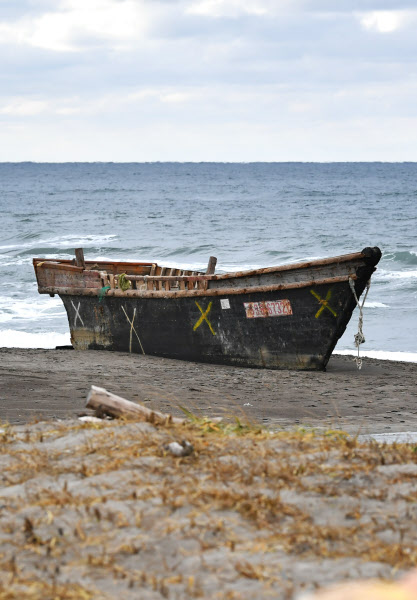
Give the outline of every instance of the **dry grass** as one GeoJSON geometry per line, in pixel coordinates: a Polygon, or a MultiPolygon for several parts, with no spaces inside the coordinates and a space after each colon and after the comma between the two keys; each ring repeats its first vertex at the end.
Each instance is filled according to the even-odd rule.
{"type": "Polygon", "coordinates": [[[220,424],[192,417],[187,426],[160,426],[131,422],[35,424],[27,428],[2,427],[0,451],[2,487],[0,494],[0,599],[25,598],[187,598],[191,597],[232,598],[293,597],[294,592],[344,577],[343,564],[355,565],[359,573],[390,577],[417,564],[416,530],[409,525],[417,521],[417,451],[410,445],[359,444],[357,440],[337,431],[320,434],[306,430],[273,433],[239,422],[220,424]],[[163,449],[168,442],[185,438],[195,446],[192,456],[174,458],[163,449]],[[325,571],[316,566],[328,560],[325,571]]]}

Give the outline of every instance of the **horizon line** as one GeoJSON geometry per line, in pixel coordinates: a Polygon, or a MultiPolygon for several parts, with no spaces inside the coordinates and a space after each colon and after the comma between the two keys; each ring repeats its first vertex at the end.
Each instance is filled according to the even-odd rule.
{"type": "Polygon", "coordinates": [[[59,161],[44,161],[22,160],[20,161],[0,161],[0,165],[20,165],[24,164],[45,165],[83,164],[150,164],[191,164],[195,165],[210,164],[220,164],[229,165],[238,164],[242,165],[259,164],[417,164],[417,160],[390,161],[386,160],[366,160],[326,161],[307,161],[303,160],[273,161],[275,160],[267,161],[258,160],[244,161],[216,161],[212,160],[196,161],[186,160],[182,161],[178,160],[164,160],[142,161],[127,161],[97,160],[75,161],[71,160],[59,161]]]}

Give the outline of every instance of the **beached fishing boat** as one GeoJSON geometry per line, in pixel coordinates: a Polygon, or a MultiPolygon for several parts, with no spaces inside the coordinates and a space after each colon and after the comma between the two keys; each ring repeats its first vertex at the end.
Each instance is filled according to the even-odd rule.
{"type": "Polygon", "coordinates": [[[85,261],[82,249],[76,249],[74,260],[33,259],[39,293],[60,295],[67,312],[74,349],[100,349],[160,356],[186,360],[244,366],[283,369],[324,370],[337,342],[345,330],[359,298],[382,255],[378,247],[347,255],[255,270],[215,274],[216,259],[211,258],[206,271],[186,271],[150,263],[99,261],[85,261]]]}

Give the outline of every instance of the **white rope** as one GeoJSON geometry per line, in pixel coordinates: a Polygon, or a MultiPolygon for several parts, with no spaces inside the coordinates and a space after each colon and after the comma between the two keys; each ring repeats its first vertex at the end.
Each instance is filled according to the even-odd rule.
{"type": "Polygon", "coordinates": [[[357,348],[358,353],[354,360],[356,363],[359,370],[362,368],[362,360],[360,357],[360,345],[365,342],[365,338],[363,332],[363,309],[371,284],[371,280],[369,279],[366,285],[366,292],[361,305],[359,301],[355,290],[353,278],[349,277],[349,284],[352,291],[359,310],[358,331],[354,336],[355,345],[357,348]]]}

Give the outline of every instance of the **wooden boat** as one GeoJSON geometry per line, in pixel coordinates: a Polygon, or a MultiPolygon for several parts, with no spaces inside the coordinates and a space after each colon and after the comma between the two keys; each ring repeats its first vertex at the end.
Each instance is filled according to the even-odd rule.
{"type": "Polygon", "coordinates": [[[368,248],[357,253],[294,264],[221,274],[214,274],[216,258],[211,258],[206,272],[184,270],[160,266],[155,263],[98,261],[85,261],[82,249],[77,249],[75,260],[33,259],[39,292],[60,295],[67,312],[74,349],[98,349],[137,353],[187,360],[253,367],[280,369],[324,370],[337,342],[345,330],[356,304],[352,284],[359,299],[381,256],[379,248],[368,248]]]}

